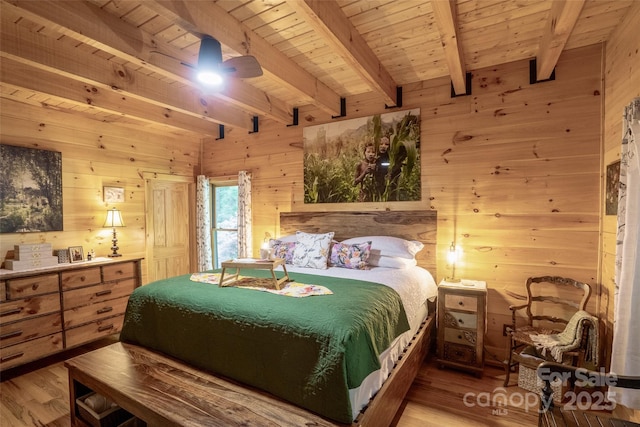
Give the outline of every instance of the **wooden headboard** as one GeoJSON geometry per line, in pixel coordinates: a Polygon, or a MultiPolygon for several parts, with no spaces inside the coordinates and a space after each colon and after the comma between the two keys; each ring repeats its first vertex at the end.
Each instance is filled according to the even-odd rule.
{"type": "Polygon", "coordinates": [[[321,233],[333,231],[335,234],[334,239],[340,241],[354,237],[372,235],[380,235],[393,236],[422,242],[425,246],[423,250],[417,254],[416,258],[419,265],[430,271],[436,277],[436,270],[437,212],[432,210],[424,211],[373,211],[369,212],[355,211],[321,212],[289,212],[280,214],[280,235],[294,234],[297,230],[312,233],[321,233]]]}

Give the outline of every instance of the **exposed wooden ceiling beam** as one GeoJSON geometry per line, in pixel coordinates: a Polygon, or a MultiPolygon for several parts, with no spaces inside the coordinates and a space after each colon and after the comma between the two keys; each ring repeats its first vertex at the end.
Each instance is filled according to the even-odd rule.
{"type": "Polygon", "coordinates": [[[218,128],[216,124],[202,120],[192,116],[153,105],[134,98],[127,98],[114,91],[85,84],[58,74],[52,74],[3,57],[0,68],[4,88],[10,87],[14,90],[24,90],[45,95],[49,98],[57,100],[63,100],[65,104],[84,108],[89,107],[96,110],[124,117],[128,117],[152,125],[163,124],[168,127],[207,135],[218,136],[218,128]]]}
{"type": "Polygon", "coordinates": [[[330,114],[335,115],[340,113],[340,96],[323,83],[255,33],[248,27],[237,20],[224,9],[212,2],[175,0],[171,1],[150,1],[144,4],[159,14],[165,16],[190,32],[197,33],[206,33],[231,49],[239,53],[253,55],[259,62],[265,73],[276,80],[281,85],[295,92],[309,104],[313,104],[330,114]]]}
{"type": "Polygon", "coordinates": [[[457,16],[455,0],[433,0],[431,4],[433,8],[435,20],[440,33],[440,38],[449,70],[455,93],[459,95],[466,93],[466,67],[464,57],[457,27],[457,16]]]}
{"type": "MultiPolygon", "coordinates": [[[[91,4],[83,2],[40,2],[16,0],[10,3],[3,0],[2,7],[15,7],[20,9],[20,13],[32,20],[77,40],[142,67],[147,68],[160,75],[196,89],[201,89],[200,85],[195,82],[189,68],[179,65],[184,56],[183,52],[161,41],[91,4]],[[154,52],[160,52],[165,57],[176,58],[173,68],[168,66],[169,61],[153,58],[154,52]],[[95,25],[96,18],[105,25],[95,25]]],[[[209,94],[256,114],[263,114],[277,121],[284,123],[290,123],[290,114],[284,103],[273,101],[263,92],[247,84],[237,81],[233,85],[233,95],[230,90],[209,94]]]]}
{"type": "Polygon", "coordinates": [[[301,15],[308,25],[320,34],[331,50],[336,52],[376,91],[380,92],[389,105],[397,105],[397,84],[379,60],[376,55],[350,21],[336,2],[323,0],[305,0],[287,3],[296,13],[301,15]]]}
{"type": "Polygon", "coordinates": [[[164,109],[168,114],[176,112],[209,122],[202,127],[210,134],[215,123],[250,130],[252,126],[251,116],[240,110],[213,99],[203,99],[195,89],[168,85],[161,91],[157,90],[158,80],[140,73],[135,73],[126,66],[95,56],[89,64],[86,60],[86,54],[73,46],[7,22],[2,19],[3,35],[1,57],[21,62],[36,68],[78,80],[86,84],[116,93],[121,97],[148,102],[164,109]]]}
{"type": "Polygon", "coordinates": [[[540,43],[536,60],[537,68],[537,72],[536,76],[538,81],[549,79],[558,60],[577,21],[585,3],[585,0],[554,0],[552,3],[545,30],[540,43]]]}

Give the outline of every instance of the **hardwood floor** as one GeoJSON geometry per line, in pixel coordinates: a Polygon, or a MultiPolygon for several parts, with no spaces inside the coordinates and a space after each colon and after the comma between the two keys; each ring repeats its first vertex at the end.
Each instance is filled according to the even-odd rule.
{"type": "MultiPolygon", "coordinates": [[[[493,397],[504,393],[501,388],[504,377],[503,371],[492,367],[486,367],[484,376],[480,379],[470,374],[449,369],[439,369],[432,358],[425,362],[393,423],[393,427],[466,426],[537,426],[537,402],[527,409],[517,395],[525,391],[514,385],[507,388],[506,400],[509,406],[497,407],[490,403],[493,397]]],[[[73,353],[47,359],[46,366],[38,367],[33,365],[24,369],[14,370],[3,376],[1,385],[0,422],[1,427],[47,426],[54,427],[70,427],[67,372],[63,364],[64,359],[88,348],[84,347],[73,353]]],[[[90,348],[110,344],[114,340],[104,340],[94,344],[90,348]]]]}

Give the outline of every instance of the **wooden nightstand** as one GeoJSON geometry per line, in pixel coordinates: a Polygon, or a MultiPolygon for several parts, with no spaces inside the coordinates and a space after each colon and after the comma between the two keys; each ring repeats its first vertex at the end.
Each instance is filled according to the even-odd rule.
{"type": "Polygon", "coordinates": [[[484,336],[486,325],[486,301],[487,289],[486,282],[482,281],[463,280],[454,284],[442,280],[438,287],[438,318],[437,330],[438,362],[440,366],[449,366],[471,371],[481,378],[483,371],[484,362],[483,351],[484,336]]]}

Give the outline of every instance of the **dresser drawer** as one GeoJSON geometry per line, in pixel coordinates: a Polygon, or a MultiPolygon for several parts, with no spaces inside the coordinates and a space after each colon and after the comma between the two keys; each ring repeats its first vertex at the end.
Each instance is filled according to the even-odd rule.
{"type": "Polygon", "coordinates": [[[50,293],[57,292],[59,291],[58,278],[58,274],[46,274],[48,275],[43,275],[7,280],[6,287],[7,299],[10,300],[50,293]]]}
{"type": "Polygon", "coordinates": [[[478,301],[477,297],[473,296],[453,294],[450,293],[445,295],[445,308],[450,309],[454,309],[461,310],[477,312],[478,308],[478,301]]]}
{"type": "Polygon", "coordinates": [[[71,309],[77,307],[100,302],[130,295],[133,292],[135,281],[134,279],[128,279],[117,282],[113,282],[82,288],[75,289],[63,292],[63,306],[65,310],[71,309]]]}
{"type": "Polygon", "coordinates": [[[76,346],[109,335],[120,332],[122,328],[124,317],[123,315],[113,317],[96,321],[90,323],[76,328],[72,328],[65,331],[66,343],[67,348],[76,346]]]}
{"type": "Polygon", "coordinates": [[[444,344],[444,358],[451,362],[456,363],[467,365],[471,366],[476,364],[476,351],[474,347],[459,345],[452,343],[448,342],[444,344]]]}
{"type": "Polygon", "coordinates": [[[127,278],[131,278],[135,277],[136,268],[134,262],[126,262],[113,265],[102,266],[103,280],[105,281],[109,281],[127,278]]]}
{"type": "Polygon", "coordinates": [[[58,333],[48,336],[28,341],[0,349],[0,370],[2,370],[44,357],[48,355],[63,350],[63,344],[62,333],[58,333]]]}
{"type": "Polygon", "coordinates": [[[0,304],[0,323],[5,324],[5,323],[60,311],[60,302],[59,293],[33,297],[20,300],[8,301],[0,304]]]}
{"type": "Polygon", "coordinates": [[[95,267],[75,271],[63,272],[61,275],[61,282],[63,291],[64,290],[101,283],[101,276],[100,267],[95,267]]]}
{"type": "Polygon", "coordinates": [[[463,328],[476,329],[477,325],[477,314],[468,313],[455,311],[447,311],[444,315],[444,325],[448,327],[459,328],[463,328]]]}
{"type": "Polygon", "coordinates": [[[0,302],[4,302],[5,301],[7,297],[6,292],[6,282],[3,280],[1,280],[0,283],[0,302]]]}
{"type": "Polygon", "coordinates": [[[65,329],[78,326],[85,323],[116,315],[124,314],[125,313],[129,297],[123,297],[93,304],[77,307],[69,310],[65,310],[64,314],[65,324],[65,329]]]}
{"type": "Polygon", "coordinates": [[[0,334],[0,347],[5,347],[29,340],[56,333],[62,331],[62,321],[60,313],[54,313],[49,315],[38,317],[28,319],[8,324],[3,325],[0,334]]]}
{"type": "Polygon", "coordinates": [[[475,346],[477,339],[477,335],[476,331],[470,331],[458,329],[450,328],[445,328],[444,335],[444,341],[449,342],[456,343],[462,345],[475,346]]]}

